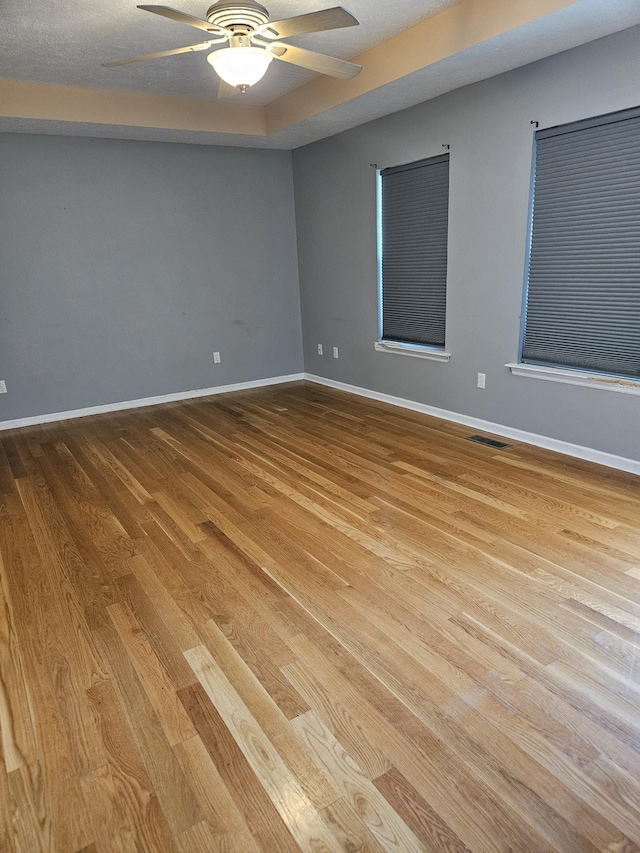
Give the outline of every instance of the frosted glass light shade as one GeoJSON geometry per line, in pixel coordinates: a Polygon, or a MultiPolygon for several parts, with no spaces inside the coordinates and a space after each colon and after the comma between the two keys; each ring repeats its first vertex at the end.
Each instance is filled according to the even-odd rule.
{"type": "Polygon", "coordinates": [[[232,47],[216,50],[207,55],[207,59],[221,79],[233,86],[241,88],[251,86],[258,82],[264,75],[273,57],[266,49],[253,47],[232,47]]]}

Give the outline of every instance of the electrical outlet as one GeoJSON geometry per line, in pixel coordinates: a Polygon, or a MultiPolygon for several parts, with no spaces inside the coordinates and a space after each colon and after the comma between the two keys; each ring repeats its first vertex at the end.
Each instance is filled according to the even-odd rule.
{"type": "Polygon", "coordinates": [[[213,352],[213,361],[215,364],[219,364],[221,360],[220,356],[220,352],[215,351],[217,352],[213,352]]]}
{"type": "Polygon", "coordinates": [[[477,387],[481,389],[485,389],[486,385],[486,374],[484,373],[478,373],[477,376],[477,387]]]}
{"type": "Polygon", "coordinates": [[[7,393],[7,389],[5,380],[0,380],[0,393],[7,393]]]}
{"type": "Polygon", "coordinates": [[[333,349],[333,358],[338,359],[339,357],[339,351],[337,346],[334,346],[333,349]]]}
{"type": "Polygon", "coordinates": [[[318,355],[322,356],[323,354],[323,346],[320,342],[317,346],[317,351],[318,355]]]}

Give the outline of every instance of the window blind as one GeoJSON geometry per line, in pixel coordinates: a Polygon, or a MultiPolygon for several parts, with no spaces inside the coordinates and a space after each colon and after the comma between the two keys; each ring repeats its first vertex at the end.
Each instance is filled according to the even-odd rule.
{"type": "Polygon", "coordinates": [[[640,376],[640,108],[536,132],[534,195],[522,361],[578,368],[625,376],[640,376]]]}
{"type": "Polygon", "coordinates": [[[449,154],[382,170],[382,273],[382,336],[384,340],[445,347],[445,329],[448,219],[449,181],[449,154]]]}

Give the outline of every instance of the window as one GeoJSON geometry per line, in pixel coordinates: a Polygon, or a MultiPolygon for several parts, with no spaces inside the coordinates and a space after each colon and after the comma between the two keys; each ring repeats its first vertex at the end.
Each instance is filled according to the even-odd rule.
{"type": "Polygon", "coordinates": [[[640,108],[536,132],[534,194],[521,362],[587,371],[625,377],[640,377],[640,108]]]}
{"type": "Polygon", "coordinates": [[[411,345],[407,349],[419,347],[445,348],[445,334],[449,176],[449,154],[381,170],[380,222],[381,260],[381,344],[376,348],[385,348],[385,344],[411,345]]]}

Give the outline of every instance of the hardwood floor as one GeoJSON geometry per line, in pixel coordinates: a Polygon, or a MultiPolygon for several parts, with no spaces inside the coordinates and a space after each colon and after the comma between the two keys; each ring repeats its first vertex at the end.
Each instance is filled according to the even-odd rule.
{"type": "Polygon", "coordinates": [[[305,383],[66,422],[0,434],[0,722],[3,766],[0,770],[1,851],[60,853],[184,853],[407,852],[640,851],[640,479],[522,445],[501,451],[468,443],[466,428],[305,383]]]}

